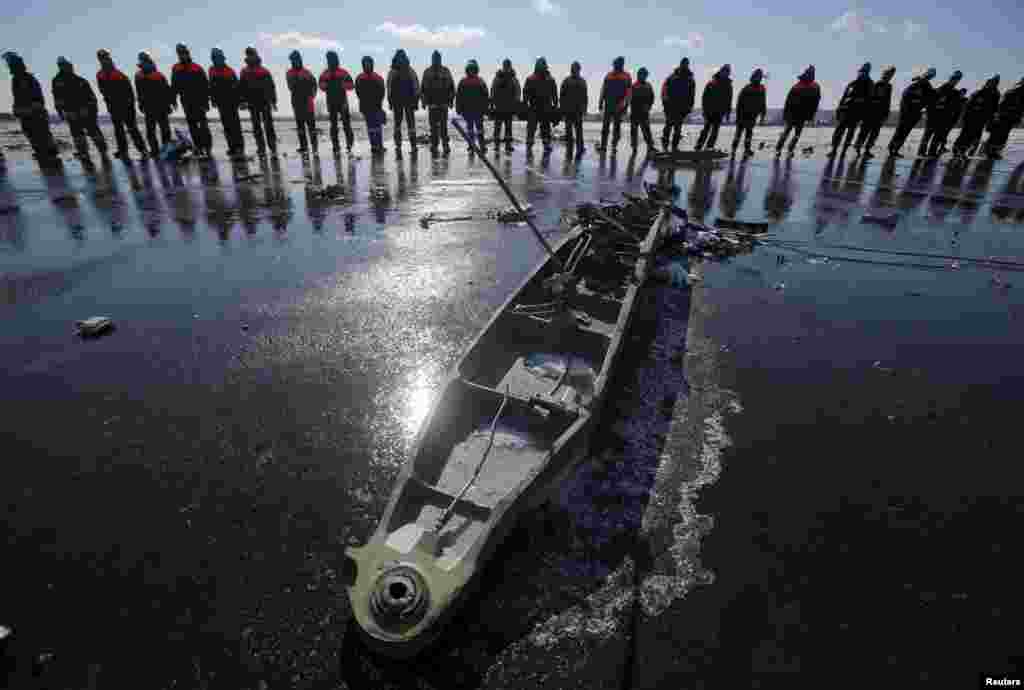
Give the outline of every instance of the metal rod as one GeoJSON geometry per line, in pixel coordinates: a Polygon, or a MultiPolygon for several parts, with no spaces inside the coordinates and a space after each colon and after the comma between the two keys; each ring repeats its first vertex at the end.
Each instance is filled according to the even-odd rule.
{"type": "Polygon", "coordinates": [[[452,124],[467,143],[471,150],[479,155],[481,159],[497,181],[502,189],[533,232],[536,238],[548,253],[557,271],[561,272],[563,268],[562,262],[555,254],[553,250],[522,207],[515,196],[500,175],[487,158],[479,151],[457,119],[453,119],[452,124]]]}

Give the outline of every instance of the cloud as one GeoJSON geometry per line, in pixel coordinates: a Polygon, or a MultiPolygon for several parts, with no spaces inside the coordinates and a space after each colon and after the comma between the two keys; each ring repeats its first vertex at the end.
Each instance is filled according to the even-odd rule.
{"type": "Polygon", "coordinates": [[[861,33],[865,31],[866,24],[865,19],[861,14],[853,10],[849,10],[843,14],[831,23],[830,27],[832,31],[836,32],[861,33]]]}
{"type": "Polygon", "coordinates": [[[548,0],[533,0],[533,8],[539,13],[543,15],[560,16],[564,9],[559,5],[548,0]]]}
{"type": "Polygon", "coordinates": [[[483,38],[488,34],[482,27],[468,27],[464,25],[446,26],[439,27],[432,31],[419,24],[401,26],[391,22],[386,22],[376,27],[376,31],[388,33],[401,40],[433,46],[459,47],[472,40],[483,38]]]}
{"type": "Polygon", "coordinates": [[[341,51],[343,47],[340,43],[334,40],[296,31],[291,31],[279,34],[261,33],[259,37],[261,41],[267,42],[276,47],[294,47],[325,50],[330,49],[341,51]]]}
{"type": "Polygon", "coordinates": [[[906,20],[904,23],[904,35],[905,39],[910,40],[914,39],[924,29],[923,25],[914,22],[910,20],[906,20]]]}
{"type": "Polygon", "coordinates": [[[676,47],[698,51],[702,50],[705,42],[704,36],[700,33],[692,32],[685,38],[674,36],[667,36],[662,41],[662,45],[666,47],[676,47]]]}
{"type": "Polygon", "coordinates": [[[870,22],[869,24],[872,31],[879,33],[888,33],[888,28],[885,24],[878,22],[870,22]]]}

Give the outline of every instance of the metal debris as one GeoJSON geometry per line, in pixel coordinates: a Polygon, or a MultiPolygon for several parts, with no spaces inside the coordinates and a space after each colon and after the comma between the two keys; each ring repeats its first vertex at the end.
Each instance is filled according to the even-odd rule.
{"type": "Polygon", "coordinates": [[[104,316],[95,316],[75,323],[79,335],[84,338],[97,337],[111,331],[114,327],[112,319],[104,316]]]}

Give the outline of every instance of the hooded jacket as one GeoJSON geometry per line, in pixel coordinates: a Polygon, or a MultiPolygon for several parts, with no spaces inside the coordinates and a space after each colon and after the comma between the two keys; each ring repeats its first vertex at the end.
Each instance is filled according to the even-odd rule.
{"type": "Polygon", "coordinates": [[[443,107],[451,107],[454,101],[455,93],[455,84],[449,68],[443,65],[437,66],[432,65],[423,72],[421,87],[422,104],[426,107],[436,106],[443,107]]]}
{"type": "Polygon", "coordinates": [[[633,82],[632,77],[628,71],[614,69],[605,76],[599,97],[599,104],[608,112],[623,112],[628,105],[630,93],[633,82]]]}
{"type": "Polygon", "coordinates": [[[127,76],[119,70],[115,68],[108,71],[101,69],[97,74],[96,78],[99,89],[104,99],[108,112],[114,117],[124,117],[130,113],[134,115],[135,98],[131,82],[127,76]]]}
{"type": "Polygon", "coordinates": [[[488,111],[489,97],[487,85],[478,75],[467,75],[459,83],[456,94],[456,112],[462,115],[479,117],[488,111]]]}
{"type": "Polygon", "coordinates": [[[46,113],[44,96],[40,84],[32,73],[26,71],[12,75],[13,113],[19,117],[28,117],[46,113]]]}
{"type": "Polygon", "coordinates": [[[322,72],[319,78],[319,88],[326,94],[327,104],[332,109],[348,110],[348,99],[347,92],[354,90],[354,81],[348,71],[339,66],[333,68],[329,67],[322,72]]]}
{"type": "Polygon", "coordinates": [[[523,88],[523,100],[530,109],[537,112],[549,112],[558,109],[558,87],[548,69],[541,72],[533,72],[527,78],[523,88]]]}
{"type": "Polygon", "coordinates": [[[507,70],[502,69],[497,71],[491,85],[491,102],[495,112],[511,115],[518,114],[522,96],[521,86],[514,69],[507,70]]]}
{"type": "Polygon", "coordinates": [[[355,89],[359,104],[359,110],[364,116],[372,114],[376,117],[382,110],[382,106],[386,93],[386,88],[384,80],[378,73],[374,72],[367,73],[363,71],[357,76],[355,82],[355,89]]]}
{"type": "Polygon", "coordinates": [[[728,115],[732,109],[733,91],[732,79],[719,72],[709,82],[704,89],[702,99],[702,107],[705,118],[712,117],[723,117],[728,115]]]}
{"type": "Polygon", "coordinates": [[[152,116],[163,116],[168,114],[172,111],[173,96],[170,86],[163,74],[155,68],[148,72],[140,68],[135,75],[135,87],[138,97],[139,108],[145,113],[152,116]]]}
{"type": "Polygon", "coordinates": [[[87,80],[76,74],[67,74],[60,72],[52,79],[52,90],[56,112],[66,117],[68,113],[72,118],[78,117],[81,110],[88,109],[90,115],[94,118],[98,110],[98,101],[92,88],[87,80]]]}
{"type": "Polygon", "coordinates": [[[680,114],[689,113],[694,108],[696,87],[693,73],[689,68],[677,67],[663,84],[661,91],[661,99],[666,112],[673,114],[680,114]]]}
{"type": "Polygon", "coordinates": [[[996,111],[995,117],[993,121],[993,125],[1008,126],[1011,128],[1019,124],[1024,114],[1024,85],[1018,83],[1005,92],[996,111]]]}
{"type": "Polygon", "coordinates": [[[172,68],[171,88],[175,98],[179,99],[183,108],[187,110],[201,110],[205,111],[209,109],[209,81],[205,71],[195,62],[182,63],[178,62],[172,68]]]}
{"type": "Polygon", "coordinates": [[[946,82],[937,89],[933,100],[928,109],[928,118],[935,125],[952,127],[958,121],[961,114],[963,104],[957,84],[946,82]]]}
{"type": "Polygon", "coordinates": [[[891,82],[880,80],[873,85],[866,117],[869,121],[883,124],[887,120],[891,112],[892,95],[893,89],[891,82]]]}
{"type": "Polygon", "coordinates": [[[868,105],[871,99],[874,83],[868,75],[860,74],[857,78],[849,83],[844,91],[836,111],[836,120],[847,118],[857,120],[863,119],[868,110],[868,105]]]}
{"type": "Polygon", "coordinates": [[[766,97],[766,89],[764,85],[751,82],[744,86],[738,95],[736,107],[736,118],[738,123],[753,124],[757,119],[765,116],[767,112],[766,97]]]}
{"type": "Polygon", "coordinates": [[[387,77],[387,98],[389,106],[392,110],[409,108],[418,109],[420,93],[420,81],[415,71],[411,66],[404,52],[400,50],[396,54],[393,60],[392,65],[387,77]]]}
{"type": "Polygon", "coordinates": [[[930,81],[919,76],[912,79],[911,83],[904,91],[901,98],[900,109],[901,113],[915,113],[919,115],[921,111],[930,106],[934,98],[935,90],[930,81]]]}
{"type": "Polygon", "coordinates": [[[239,81],[235,71],[225,64],[224,67],[210,66],[208,72],[210,99],[215,107],[222,108],[237,108],[239,104],[239,81]]]}
{"type": "Polygon", "coordinates": [[[304,67],[291,67],[286,74],[286,81],[291,94],[292,107],[296,114],[312,116],[315,112],[315,99],[318,89],[317,82],[310,71],[304,67]]]}
{"type": "Polygon", "coordinates": [[[262,109],[277,104],[276,86],[271,73],[262,64],[261,60],[257,59],[253,65],[248,64],[241,70],[240,79],[240,92],[242,100],[249,105],[250,109],[262,109]]]}
{"type": "Polygon", "coordinates": [[[983,126],[989,123],[997,111],[1000,99],[1000,93],[994,82],[990,80],[980,89],[973,94],[968,101],[965,110],[965,119],[983,126]]]}
{"type": "Polygon", "coordinates": [[[582,115],[587,112],[589,105],[588,92],[586,80],[581,76],[574,76],[570,75],[563,80],[560,89],[559,99],[561,106],[562,112],[577,115],[582,115]]]}
{"type": "Polygon", "coordinates": [[[642,82],[638,80],[631,86],[630,93],[630,100],[629,104],[631,112],[631,119],[635,121],[641,121],[649,117],[650,110],[653,105],[655,100],[653,86],[647,81],[642,82]]]}
{"type": "Polygon", "coordinates": [[[821,97],[821,91],[819,86],[813,78],[801,77],[788,93],[784,106],[784,120],[790,124],[796,124],[814,120],[820,105],[821,97]]]}

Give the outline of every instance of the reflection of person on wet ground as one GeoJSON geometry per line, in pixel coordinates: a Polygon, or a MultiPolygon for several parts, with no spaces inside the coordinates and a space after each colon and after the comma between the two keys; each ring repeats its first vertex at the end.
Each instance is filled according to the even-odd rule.
{"type": "Polygon", "coordinates": [[[696,220],[703,221],[707,213],[711,208],[716,191],[717,191],[712,179],[713,165],[700,165],[697,170],[689,190],[688,198],[690,215],[696,220]]]}
{"type": "Polygon", "coordinates": [[[205,192],[206,215],[208,224],[217,231],[219,240],[223,244],[229,239],[231,230],[237,217],[237,203],[229,205],[225,191],[221,184],[220,170],[216,163],[212,163],[202,169],[202,175],[205,192]]]}
{"type": "Polygon", "coordinates": [[[884,208],[892,205],[892,201],[895,195],[894,183],[894,179],[896,175],[895,159],[888,158],[884,163],[875,187],[875,191],[872,197],[871,206],[877,208],[884,208]]]}
{"type": "Polygon", "coordinates": [[[949,212],[955,207],[960,198],[962,182],[966,172],[966,166],[956,165],[947,165],[941,181],[939,192],[932,194],[929,200],[933,218],[940,222],[944,221],[949,212]]]}
{"type": "Polygon", "coordinates": [[[237,190],[239,207],[239,214],[244,228],[249,235],[255,234],[258,220],[256,209],[257,204],[255,199],[254,186],[248,179],[251,175],[248,161],[242,157],[234,161],[232,165],[234,183],[237,190]]]}
{"type": "MultiPolygon", "coordinates": [[[[96,167],[90,163],[83,162],[83,169],[93,188],[93,206],[109,223],[111,228],[115,233],[120,231],[125,224],[126,216],[126,203],[120,192],[117,176],[113,174],[109,159],[105,159],[101,168],[103,173],[99,173],[96,167]]],[[[134,185],[139,183],[132,167],[130,171],[130,183],[135,178],[134,185]]]]}
{"type": "Polygon", "coordinates": [[[841,192],[845,202],[854,206],[859,205],[860,197],[864,190],[864,181],[867,170],[866,161],[857,162],[853,161],[849,166],[844,177],[841,192]]]}
{"type": "Polygon", "coordinates": [[[960,206],[962,213],[962,219],[965,224],[973,222],[978,209],[986,200],[995,163],[995,159],[987,159],[981,161],[976,165],[964,191],[960,206]]]}
{"type": "Polygon", "coordinates": [[[790,133],[793,133],[793,138],[789,146],[789,157],[793,156],[804,127],[806,123],[814,121],[821,101],[821,90],[815,79],[815,67],[811,64],[798,78],[797,82],[790,90],[785,101],[783,117],[785,122],[785,127],[776,146],[776,157],[780,157],[790,133]]]}
{"type": "Polygon", "coordinates": [[[997,219],[1003,221],[1007,220],[1015,209],[1017,212],[1016,216],[1018,221],[1024,218],[1024,191],[1021,187],[1021,182],[1024,177],[1024,163],[1017,166],[1011,174],[992,207],[992,215],[997,219]]]}
{"type": "Polygon", "coordinates": [[[734,218],[744,203],[748,191],[745,184],[745,178],[748,167],[748,159],[743,159],[738,167],[734,161],[730,161],[727,178],[719,197],[720,210],[723,216],[729,218],[734,218]]]}
{"type": "Polygon", "coordinates": [[[953,147],[953,158],[959,164],[964,163],[968,150],[978,145],[983,133],[997,110],[1000,98],[998,87],[1000,79],[1000,75],[996,75],[988,79],[981,89],[972,94],[965,107],[962,127],[953,147]]]}
{"type": "Polygon", "coordinates": [[[855,80],[849,83],[845,89],[837,108],[835,115],[836,125],[832,140],[832,149],[827,153],[828,157],[835,157],[838,153],[842,144],[842,154],[845,155],[853,140],[858,126],[866,114],[870,106],[874,83],[870,76],[871,62],[862,65],[855,80]]]}
{"type": "Polygon", "coordinates": [[[292,215],[292,200],[284,186],[283,176],[281,170],[280,161],[277,156],[270,156],[269,161],[269,170],[267,163],[261,160],[261,166],[264,174],[266,207],[268,207],[273,229],[279,233],[286,231],[292,215]]]}
{"type": "Polygon", "coordinates": [[[57,61],[59,71],[52,81],[52,90],[57,116],[68,123],[76,151],[76,156],[86,160],[88,156],[87,134],[91,138],[102,157],[107,154],[107,143],[98,125],[98,101],[89,82],[74,72],[73,65],[61,55],[57,61]]]}
{"type": "Polygon", "coordinates": [[[190,242],[194,239],[197,213],[196,200],[188,183],[182,175],[182,166],[172,165],[171,173],[174,190],[173,214],[185,241],[190,242]]]}
{"type": "Polygon", "coordinates": [[[909,175],[899,198],[899,206],[907,211],[920,206],[929,195],[939,167],[937,161],[931,160],[916,159],[913,164],[909,175]]]}
{"type": "Polygon", "coordinates": [[[728,116],[732,109],[733,91],[731,76],[731,66],[727,63],[715,74],[705,87],[702,98],[702,112],[705,123],[696,143],[695,150],[714,150],[721,124],[728,116]]]}
{"type": "MultiPolygon", "coordinates": [[[[385,225],[387,221],[387,212],[389,204],[389,193],[387,172],[379,158],[371,159],[370,170],[371,179],[370,190],[370,204],[374,211],[375,218],[378,224],[385,225]]],[[[447,157],[442,160],[447,161],[447,157]]]]}
{"type": "Polygon", "coordinates": [[[782,163],[777,159],[773,163],[772,176],[767,189],[764,204],[766,215],[770,218],[777,221],[782,220],[789,214],[793,204],[793,187],[791,179],[792,167],[792,161],[787,159],[783,169],[782,163]]]}
{"type": "Polygon", "coordinates": [[[313,157],[312,161],[307,157],[303,157],[301,161],[304,177],[307,181],[305,206],[307,217],[310,221],[314,231],[319,234],[322,230],[327,212],[326,204],[321,200],[308,192],[313,191],[319,191],[323,189],[321,166],[319,157],[313,157]]]}
{"type": "Polygon", "coordinates": [[[888,119],[891,112],[892,92],[892,80],[896,71],[894,66],[889,66],[884,69],[880,80],[874,83],[869,101],[865,109],[865,115],[854,148],[855,152],[860,155],[863,148],[863,159],[870,159],[874,157],[872,150],[880,133],[881,128],[888,119]]]}
{"type": "Polygon", "coordinates": [[[84,225],[81,208],[77,195],[69,185],[63,163],[59,162],[41,169],[46,186],[52,203],[58,210],[73,239],[80,241],[84,240],[84,225]]]}
{"type": "Polygon", "coordinates": [[[13,113],[19,120],[22,131],[28,140],[34,152],[35,157],[42,161],[56,159],[58,155],[57,146],[50,129],[49,118],[41,86],[33,74],[29,73],[22,58],[13,52],[8,52],[3,55],[12,76],[11,84],[13,99],[13,113]]]}
{"type": "MultiPolygon", "coordinates": [[[[133,184],[133,188],[137,190],[136,195],[136,203],[143,217],[143,222],[151,238],[158,236],[166,213],[164,209],[164,195],[163,191],[169,188],[162,165],[158,164],[154,166],[163,179],[163,190],[158,190],[154,182],[150,166],[144,164],[138,168],[141,177],[142,185],[141,189],[133,184]]],[[[135,164],[127,160],[124,165],[127,168],[130,180],[135,180],[136,170],[135,164]]]]}
{"type": "Polygon", "coordinates": [[[898,158],[902,157],[900,150],[911,132],[920,120],[924,110],[930,106],[934,97],[935,90],[931,83],[937,72],[934,68],[928,68],[923,74],[913,77],[911,83],[904,91],[901,97],[899,119],[897,127],[889,145],[889,155],[898,158]]]}

